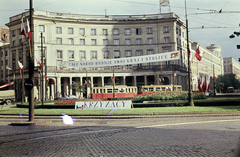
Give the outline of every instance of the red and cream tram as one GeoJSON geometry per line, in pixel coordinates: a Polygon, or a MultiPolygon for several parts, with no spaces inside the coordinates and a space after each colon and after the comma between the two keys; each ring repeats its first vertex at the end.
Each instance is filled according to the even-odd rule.
{"type": "MultiPolygon", "coordinates": [[[[114,90],[115,96],[115,98],[133,97],[137,96],[137,87],[133,86],[119,85],[121,86],[115,86],[115,92],[114,90]]],[[[113,86],[105,86],[103,87],[93,87],[92,90],[92,99],[104,99],[113,98],[113,86]]]]}

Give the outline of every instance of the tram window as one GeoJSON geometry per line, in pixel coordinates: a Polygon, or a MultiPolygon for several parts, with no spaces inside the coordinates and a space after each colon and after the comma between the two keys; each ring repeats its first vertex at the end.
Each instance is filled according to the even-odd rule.
{"type": "Polygon", "coordinates": [[[95,93],[95,89],[93,89],[93,93],[95,93]]]}
{"type": "Polygon", "coordinates": [[[98,89],[96,89],[96,93],[98,93],[98,89]]]}
{"type": "Polygon", "coordinates": [[[177,91],[181,91],[181,87],[177,87],[177,91]]]}
{"type": "Polygon", "coordinates": [[[124,92],[124,89],[122,88],[118,91],[120,92],[124,92]]]}
{"type": "Polygon", "coordinates": [[[165,87],[162,87],[162,91],[165,91],[165,87]]]}
{"type": "Polygon", "coordinates": [[[131,91],[130,90],[132,89],[128,88],[130,94],[131,91]]]}
{"type": "Polygon", "coordinates": [[[153,90],[152,86],[150,89],[149,87],[149,91],[153,91],[153,90]]]}
{"type": "Polygon", "coordinates": [[[148,88],[144,88],[144,92],[148,92],[148,88]]]}
{"type": "Polygon", "coordinates": [[[107,93],[112,93],[112,89],[107,89],[107,93]]]}
{"type": "Polygon", "coordinates": [[[116,87],[115,89],[115,93],[118,93],[118,89],[116,87]]]}
{"type": "Polygon", "coordinates": [[[136,92],[136,88],[135,87],[134,92],[136,92]]]}
{"type": "Polygon", "coordinates": [[[160,87],[156,87],[156,91],[160,91],[160,87]]]}
{"type": "Polygon", "coordinates": [[[102,89],[100,89],[100,93],[102,93],[102,89]]]}

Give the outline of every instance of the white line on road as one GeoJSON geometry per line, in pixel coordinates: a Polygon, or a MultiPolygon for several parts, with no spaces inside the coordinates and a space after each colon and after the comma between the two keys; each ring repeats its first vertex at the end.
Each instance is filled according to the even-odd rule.
{"type": "Polygon", "coordinates": [[[236,119],[232,120],[220,120],[210,121],[206,121],[192,122],[180,123],[166,124],[153,125],[145,126],[139,126],[135,128],[141,128],[154,127],[158,127],[171,126],[184,125],[195,124],[208,123],[212,123],[225,122],[229,122],[240,121],[240,119],[236,119]]]}

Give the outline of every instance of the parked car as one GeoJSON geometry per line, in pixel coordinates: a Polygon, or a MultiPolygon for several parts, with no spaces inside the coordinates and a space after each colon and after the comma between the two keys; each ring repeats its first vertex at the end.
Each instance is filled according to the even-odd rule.
{"type": "Polygon", "coordinates": [[[58,98],[60,99],[58,100],[74,100],[78,99],[78,97],[74,95],[67,95],[63,97],[58,98]]]}
{"type": "Polygon", "coordinates": [[[228,93],[234,93],[234,87],[228,87],[227,92],[228,93]]]}

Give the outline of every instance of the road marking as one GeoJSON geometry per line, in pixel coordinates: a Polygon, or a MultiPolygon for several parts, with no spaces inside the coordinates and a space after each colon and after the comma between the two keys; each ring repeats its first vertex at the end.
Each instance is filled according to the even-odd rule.
{"type": "Polygon", "coordinates": [[[135,128],[140,128],[155,127],[159,127],[170,126],[185,125],[194,124],[209,123],[225,122],[229,122],[240,121],[240,119],[235,119],[233,120],[220,120],[210,121],[206,121],[192,122],[180,123],[166,124],[153,125],[143,126],[139,126],[135,128]]]}

